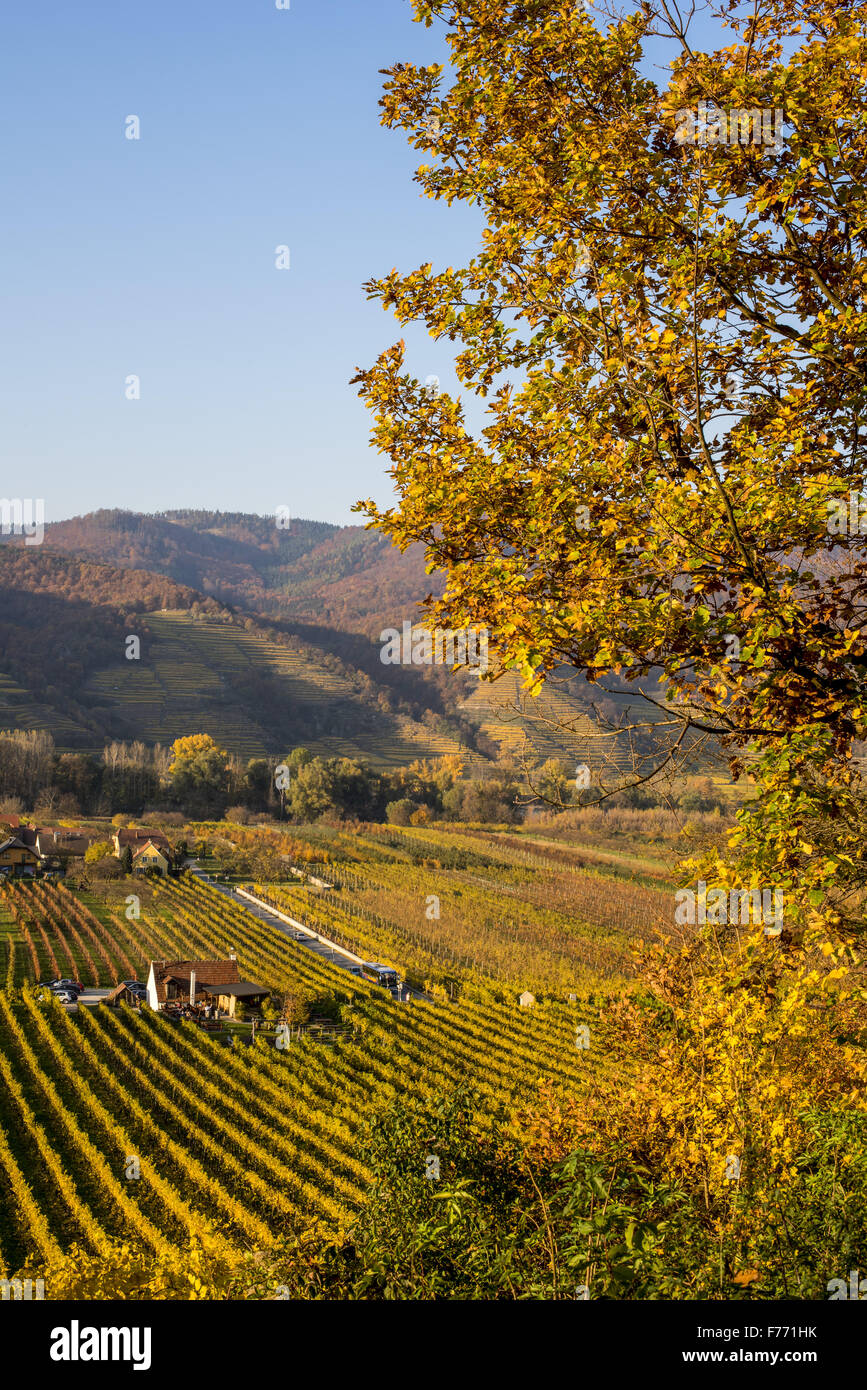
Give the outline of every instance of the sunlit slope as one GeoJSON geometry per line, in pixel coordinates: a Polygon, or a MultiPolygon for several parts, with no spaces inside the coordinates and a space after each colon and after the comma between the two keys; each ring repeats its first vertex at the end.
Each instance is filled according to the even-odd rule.
{"type": "MultiPolygon", "coordinates": [[[[462,712],[479,723],[482,731],[499,747],[501,755],[514,760],[551,758],[585,763],[592,768],[614,765],[625,770],[629,765],[629,747],[625,737],[607,737],[605,720],[612,724],[634,720],[654,722],[663,717],[662,712],[641,698],[637,691],[603,692],[588,686],[580,701],[555,678],[547,682],[538,696],[533,697],[524,690],[516,673],[509,671],[494,681],[473,680],[468,686],[468,697],[462,706],[462,712]],[[606,713],[602,722],[593,706],[598,701],[606,713]]],[[[657,699],[659,694],[654,686],[650,693],[657,699]]]]}
{"type": "Polygon", "coordinates": [[[146,742],[166,744],[191,731],[208,733],[231,752],[247,757],[282,751],[301,742],[316,752],[362,758],[378,766],[399,765],[420,757],[457,751],[458,743],[410,719],[362,703],[360,686],[351,676],[318,661],[310,648],[289,638],[285,645],[248,631],[242,620],[234,623],[198,617],[184,610],[145,615],[149,636],[142,641],[141,660],[123,660],[94,672],[88,687],[96,696],[116,707],[125,724],[146,742]]]}

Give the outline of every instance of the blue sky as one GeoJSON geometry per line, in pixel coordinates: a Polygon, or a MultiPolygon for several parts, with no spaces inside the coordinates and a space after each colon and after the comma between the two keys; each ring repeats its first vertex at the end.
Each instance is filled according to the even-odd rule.
{"type": "MultiPolygon", "coordinates": [[[[298,516],[358,524],[349,508],[360,495],[390,496],[383,462],[368,445],[368,415],[348,379],[401,334],[395,321],[360,291],[363,280],[397,266],[406,270],[427,259],[459,264],[475,245],[475,216],[421,199],[410,177],[420,158],[401,134],[379,126],[380,69],[397,60],[428,61],[443,54],[442,38],[412,22],[408,0],[292,0],[290,11],[277,11],[273,0],[154,0],[138,5],[99,0],[78,5],[44,1],[7,7],[0,31],[2,338],[0,369],[4,495],[44,497],[48,520],[109,506],[148,510],[194,506],[267,513],[282,505],[298,516]],[[290,246],[291,269],[275,270],[275,246],[290,246]],[[140,376],[141,400],[126,400],[125,380],[140,376]],[[125,118],[140,117],[140,140],[125,139],[125,118]]],[[[414,370],[450,381],[448,353],[420,331],[412,336],[414,370]]]]}
{"type": "MultiPolygon", "coordinates": [[[[362,282],[395,266],[462,264],[476,247],[478,214],[422,199],[410,176],[422,157],[401,134],[380,127],[381,69],[399,60],[424,62],[446,56],[440,31],[413,24],[408,0],[293,0],[287,12],[268,0],[153,0],[136,5],[110,0],[6,6],[0,30],[2,333],[0,372],[4,495],[43,497],[49,521],[108,506],[147,510],[197,506],[266,513],[285,505],[293,515],[347,524],[358,496],[390,497],[384,461],[368,445],[369,417],[348,379],[401,334],[393,318],[363,296],[362,282]],[[291,269],[275,270],[275,247],[290,246],[291,269]],[[140,140],[124,138],[129,115],[140,117],[140,140]],[[138,375],[142,398],[126,400],[125,381],[138,375]]],[[[437,373],[445,390],[453,384],[448,344],[434,344],[421,329],[407,333],[410,366],[420,378],[437,373]]]]}

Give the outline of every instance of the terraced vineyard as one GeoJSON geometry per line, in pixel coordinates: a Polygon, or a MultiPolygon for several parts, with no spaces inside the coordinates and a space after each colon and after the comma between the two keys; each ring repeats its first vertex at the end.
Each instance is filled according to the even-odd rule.
{"type": "Polygon", "coordinates": [[[61,738],[80,732],[78,726],[74,721],[51,709],[39,701],[28,691],[6,674],[0,672],[0,728],[25,728],[30,730],[49,731],[61,738]]]}
{"type": "MultiPolygon", "coordinates": [[[[618,768],[624,772],[630,766],[628,746],[624,739],[605,737],[592,712],[586,714],[573,698],[552,681],[537,698],[528,696],[515,672],[507,671],[493,683],[471,680],[468,695],[462,706],[463,711],[479,721],[480,727],[499,747],[502,755],[518,762],[523,755],[529,758],[552,758],[569,763],[578,760],[593,768],[618,768]]],[[[641,709],[641,718],[647,720],[664,717],[633,693],[610,693],[604,697],[620,711],[641,709]]],[[[596,692],[588,686],[587,698],[591,700],[596,692]]]]}
{"type": "Polygon", "coordinates": [[[400,1006],[255,919],[215,890],[191,878],[156,887],[139,884],[141,915],[131,921],[103,901],[84,902],[60,885],[8,886],[0,899],[6,949],[0,1004],[0,1168],[3,1189],[0,1252],[4,1273],[37,1268],[73,1244],[104,1257],[121,1241],[153,1253],[182,1248],[190,1235],[206,1235],[217,1252],[264,1249],[315,1221],[323,1232],[339,1232],[362,1203],[369,1175],[357,1155],[361,1128],[373,1109],[401,1095],[425,1096],[460,1087],[478,1090],[482,1127],[498,1106],[517,1107],[543,1079],[572,1093],[586,1082],[589,1055],[604,1062],[603,1029],[589,1006],[542,1000],[534,1010],[467,996],[453,1004],[418,1001],[400,1006]],[[222,958],[235,949],[243,977],[333,1002],[344,1028],[329,1047],[307,1035],[280,1052],[264,1037],[254,1047],[230,1049],[190,1024],[178,1024],[150,1012],[80,1007],[75,1015],[41,1002],[24,982],[46,971],[76,974],[95,984],[142,971],[148,958],[222,958]],[[593,1024],[595,1049],[590,1055],[575,1046],[577,1024],[593,1024]]]}
{"type": "Polygon", "coordinates": [[[305,742],[312,753],[325,757],[343,757],[367,760],[378,769],[396,769],[406,765],[407,759],[436,758],[450,754],[459,754],[468,766],[482,765],[482,760],[476,755],[468,755],[456,739],[446,734],[437,733],[402,716],[395,716],[395,726],[398,737],[370,735],[365,737],[362,744],[358,739],[324,736],[305,742]]]}
{"type": "Polygon", "coordinates": [[[276,682],[286,711],[301,708],[322,711],[320,736],[305,736],[305,745],[315,753],[365,758],[378,766],[399,767],[419,757],[430,757],[458,751],[458,743],[448,735],[437,734],[402,714],[371,719],[369,710],[357,702],[358,692],[349,676],[338,671],[299,640],[289,636],[283,644],[248,631],[243,624],[196,617],[182,610],[146,614],[147,633],[141,661],[122,660],[93,674],[88,685],[94,695],[117,706],[119,715],[147,742],[168,745],[200,722],[209,734],[229,750],[247,758],[273,752],[276,739],[291,739],[291,717],[278,730],[257,719],[255,702],[246,695],[239,696],[235,686],[246,692],[258,681],[276,682]]]}

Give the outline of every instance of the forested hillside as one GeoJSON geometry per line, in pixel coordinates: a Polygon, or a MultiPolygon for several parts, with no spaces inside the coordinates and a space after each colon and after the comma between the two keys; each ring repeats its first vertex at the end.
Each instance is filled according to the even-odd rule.
{"type": "Polygon", "coordinates": [[[101,748],[108,737],[166,743],[194,729],[203,729],[243,756],[282,750],[302,742],[393,764],[475,743],[473,724],[459,718],[456,707],[466,688],[442,669],[430,680],[417,669],[381,664],[378,647],[367,639],[328,628],[248,617],[169,578],[36,549],[0,546],[0,727],[47,730],[61,748],[101,748]]]}
{"type": "Polygon", "coordinates": [[[202,511],[170,511],[149,515],[119,510],[103,510],[46,527],[46,547],[120,568],[151,571],[244,610],[296,619],[377,637],[382,627],[416,615],[416,604],[430,592],[442,592],[442,576],[425,574],[424,550],[417,544],[402,555],[380,532],[291,518],[278,527],[277,517],[202,511]]]}

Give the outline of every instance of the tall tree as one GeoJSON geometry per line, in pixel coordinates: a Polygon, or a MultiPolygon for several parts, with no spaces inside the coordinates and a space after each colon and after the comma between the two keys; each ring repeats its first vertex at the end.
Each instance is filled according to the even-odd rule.
{"type": "Polygon", "coordinates": [[[229,754],[208,734],[198,734],[176,739],[172,746],[169,772],[173,793],[180,803],[193,809],[203,808],[216,810],[225,799],[228,777],[229,754]]]}
{"type": "Polygon", "coordinates": [[[489,399],[485,430],[471,434],[461,400],[433,392],[404,371],[402,342],[356,379],[376,418],[373,441],[391,457],[400,505],[366,512],[402,546],[420,539],[449,578],[446,596],[433,610],[445,624],[482,623],[493,629],[503,665],[517,667],[532,685],[562,661],[595,678],[621,670],[642,684],[660,667],[681,725],[764,741],[825,727],[842,743],[865,728],[864,568],[861,536],[828,531],[828,505],[861,486],[864,467],[865,309],[865,4],[771,1],[759,9],[723,6],[736,42],[709,55],[696,50],[672,6],[649,2],[603,28],[583,6],[556,0],[493,4],[483,0],[416,1],[417,19],[445,21],[455,80],[447,88],[442,67],[399,64],[388,72],[382,118],[436,158],[415,175],[428,197],[477,204],[486,218],[481,251],[465,268],[392,273],[366,287],[404,322],[422,320],[434,337],[460,343],[456,371],[465,393],[489,399]],[[644,75],[645,44],[670,44],[670,78],[664,87],[644,75]],[[739,142],[721,144],[699,103],[718,107],[739,142]],[[755,108],[762,140],[780,127],[778,145],[753,142],[755,108]]]}
{"type": "MultiPolygon", "coordinates": [[[[687,20],[670,0],[645,0],[607,18],[572,0],[413,0],[418,21],[445,23],[451,66],[398,64],[387,72],[382,119],[434,159],[415,174],[428,197],[476,206],[485,220],[480,251],[466,266],[396,271],[366,286],[403,323],[421,321],[433,337],[455,343],[460,399],[428,388],[405,369],[402,340],[355,379],[375,418],[372,442],[390,458],[397,505],[358,504],[401,548],[419,540],[448,578],[443,600],[429,604],[430,620],[446,626],[487,625],[502,667],[517,669],[533,691],[563,662],[594,682],[624,676],[662,709],[655,767],[675,759],[693,736],[722,739],[739,774],[745,761],[760,790],[741,814],[729,846],[687,867],[727,904],[730,889],[760,889],[785,905],[775,925],[712,916],[674,968],[669,956],[648,980],[658,1007],[637,1010],[636,1036],[654,1036],[627,1142],[642,1156],[651,1133],[662,1172],[683,1174],[710,1223],[730,1221],[725,1163],[746,1154],[742,1188],[760,1225],[808,1142],[801,1126],[807,1104],[865,1104],[864,994],[857,972],[867,869],[862,827],[867,801],[851,750],[867,733],[867,570],[860,499],[867,459],[867,5],[861,0],[730,0],[703,9],[721,33],[717,50],[701,52],[687,20]],[[485,427],[470,430],[465,399],[476,397],[485,427]],[[668,78],[652,78],[668,48],[668,78]]],[[[612,1128],[625,1120],[611,1097],[612,1128]]]]}

